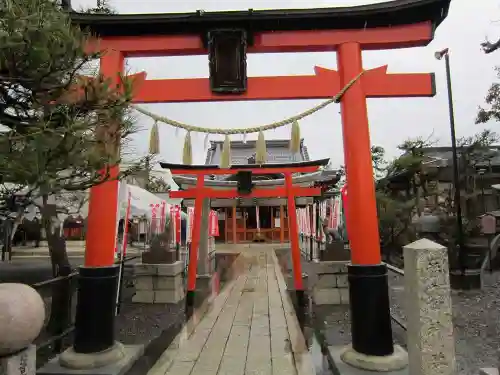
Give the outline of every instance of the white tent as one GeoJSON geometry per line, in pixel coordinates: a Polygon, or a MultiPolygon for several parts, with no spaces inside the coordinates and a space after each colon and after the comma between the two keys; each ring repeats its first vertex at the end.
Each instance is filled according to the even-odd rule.
{"type": "MultiPolygon", "coordinates": [[[[154,194],[149,192],[146,190],[134,185],[126,185],[131,196],[131,211],[130,213],[131,217],[138,216],[144,216],[150,220],[152,215],[151,205],[155,205],[158,204],[161,210],[163,199],[154,194]]],[[[120,194],[120,217],[125,217],[128,198],[125,192],[122,190],[120,194]]],[[[165,212],[167,216],[170,211],[171,204],[166,202],[165,212]]],[[[182,217],[186,216],[183,212],[182,217]]],[[[160,215],[161,211],[157,213],[160,215]]]]}

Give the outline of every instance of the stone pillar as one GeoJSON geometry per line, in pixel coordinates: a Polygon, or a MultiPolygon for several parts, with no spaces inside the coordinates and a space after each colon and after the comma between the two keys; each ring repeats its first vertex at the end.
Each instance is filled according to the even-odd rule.
{"type": "Polygon", "coordinates": [[[25,349],[19,352],[14,355],[9,356],[0,358],[0,374],[5,375],[36,375],[36,345],[30,345],[25,349]]]}
{"type": "Polygon", "coordinates": [[[5,375],[36,375],[36,348],[32,343],[39,334],[43,326],[45,318],[45,309],[43,300],[38,293],[32,288],[24,284],[5,283],[0,285],[0,300],[3,306],[8,307],[0,310],[0,374],[5,375]]]}
{"type": "Polygon", "coordinates": [[[451,375],[456,373],[455,358],[455,346],[453,334],[452,311],[449,276],[448,255],[446,248],[428,239],[421,239],[404,247],[406,310],[408,318],[408,326],[407,337],[409,356],[409,372],[413,375],[451,375]]]}
{"type": "Polygon", "coordinates": [[[335,305],[344,305],[349,304],[349,293],[347,273],[347,265],[350,261],[320,261],[315,264],[317,279],[313,292],[313,299],[316,305],[324,305],[328,304],[335,305]]]}
{"type": "Polygon", "coordinates": [[[182,277],[182,273],[184,265],[183,261],[178,261],[171,264],[134,264],[134,272],[136,279],[136,292],[131,302],[137,303],[160,304],[170,303],[174,304],[180,301],[184,298],[184,286],[182,277]]]}

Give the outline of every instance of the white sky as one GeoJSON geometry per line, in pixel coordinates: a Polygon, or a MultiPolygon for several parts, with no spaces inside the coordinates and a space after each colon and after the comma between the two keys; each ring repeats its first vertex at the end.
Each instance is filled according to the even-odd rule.
{"type": "MultiPolygon", "coordinates": [[[[371,68],[387,64],[390,72],[436,72],[437,95],[433,98],[370,99],[368,107],[372,144],[384,147],[389,157],[398,155],[397,145],[409,137],[434,135],[441,145],[450,145],[449,126],[444,61],[435,61],[434,52],[449,47],[450,51],[457,137],[472,135],[484,127],[473,124],[478,106],[482,105],[488,88],[495,79],[494,67],[500,60],[500,51],[486,56],[480,49],[480,44],[486,37],[493,39],[500,37],[500,0],[453,0],[448,17],[437,30],[435,39],[428,47],[398,50],[364,52],[364,68],[371,68]]],[[[206,127],[243,127],[259,125],[289,117],[313,106],[320,101],[303,101],[194,103],[184,104],[157,104],[145,106],[153,112],[176,120],[206,127]]],[[[159,13],[188,12],[200,9],[207,11],[249,9],[306,8],[353,5],[381,2],[365,0],[192,0],[110,0],[110,5],[120,13],[159,13]]],[[[330,157],[334,166],[343,164],[342,135],[338,105],[331,105],[301,122],[301,131],[313,159],[330,157]]],[[[313,74],[313,67],[317,65],[329,68],[336,68],[336,53],[303,53],[295,54],[248,55],[248,75],[253,76],[313,74]]],[[[148,79],[208,77],[208,62],[206,56],[128,59],[127,67],[130,72],[147,71],[148,79]]],[[[161,158],[166,161],[181,162],[184,132],[160,125],[161,158]]],[[[137,115],[138,123],[144,130],[134,136],[133,149],[138,156],[146,153],[152,121],[145,117],[137,115]]],[[[194,162],[203,164],[205,156],[203,148],[204,135],[194,136],[194,162]]],[[[289,128],[266,132],[266,139],[289,137],[289,128]]],[[[73,0],[73,8],[95,6],[97,0],[73,0]]],[[[486,126],[500,133],[500,128],[496,122],[486,126]]]]}

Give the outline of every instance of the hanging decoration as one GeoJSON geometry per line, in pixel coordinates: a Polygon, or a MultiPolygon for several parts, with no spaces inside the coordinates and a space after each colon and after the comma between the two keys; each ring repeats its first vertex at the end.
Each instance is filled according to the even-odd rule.
{"type": "Polygon", "coordinates": [[[186,134],[184,143],[183,152],[183,163],[186,164],[192,164],[192,150],[191,133],[189,130],[186,134]]]}
{"type": "Polygon", "coordinates": [[[150,133],[149,148],[149,153],[153,155],[159,154],[160,153],[159,140],[159,131],[157,121],[155,121],[152,128],[150,133]]]}
{"type": "Polygon", "coordinates": [[[222,150],[221,156],[220,167],[223,168],[228,168],[230,167],[231,157],[231,151],[230,146],[231,148],[231,142],[228,134],[227,136],[226,134],[222,150]]]}
{"type": "Polygon", "coordinates": [[[256,147],[256,153],[255,158],[256,164],[262,164],[266,163],[267,159],[267,149],[264,134],[261,130],[258,135],[258,137],[256,147]]]}
{"type": "Polygon", "coordinates": [[[300,131],[300,127],[298,121],[294,121],[292,124],[290,140],[290,150],[293,154],[297,154],[300,150],[301,136],[300,131]]]}
{"type": "MultiPolygon", "coordinates": [[[[225,153],[224,160],[224,164],[221,156],[221,166],[230,167],[230,144],[229,135],[243,135],[246,142],[246,135],[252,133],[259,133],[258,137],[256,155],[256,163],[261,164],[266,163],[267,157],[266,146],[263,132],[269,130],[274,130],[287,125],[292,124],[290,143],[290,147],[291,151],[297,153],[300,149],[300,132],[299,121],[315,113],[333,103],[339,103],[346,92],[352,86],[361,78],[365,71],[362,71],[343,87],[334,97],[323,102],[316,106],[297,115],[275,122],[259,126],[247,128],[234,128],[230,129],[214,128],[209,128],[187,124],[157,115],[137,105],[130,105],[139,112],[153,119],[155,123],[159,122],[187,131],[184,147],[183,163],[188,164],[192,163],[191,132],[222,135],[226,136],[224,143],[223,154],[225,153]],[[225,147],[227,142],[229,142],[229,146],[225,147]]],[[[158,133],[158,129],[154,125],[151,134],[153,137],[153,132],[158,133]]],[[[152,136],[149,142],[151,146],[152,136]]]]}

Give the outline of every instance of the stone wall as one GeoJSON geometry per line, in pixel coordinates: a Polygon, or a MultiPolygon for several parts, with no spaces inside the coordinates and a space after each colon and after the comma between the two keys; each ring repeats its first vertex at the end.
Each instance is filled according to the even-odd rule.
{"type": "Polygon", "coordinates": [[[315,304],[320,305],[330,304],[335,305],[342,305],[349,304],[349,294],[347,272],[347,267],[348,261],[320,261],[313,265],[316,270],[317,279],[313,289],[313,300],[315,304]]]}
{"type": "Polygon", "coordinates": [[[132,300],[135,303],[163,304],[166,303],[176,303],[182,300],[185,294],[184,287],[184,282],[182,274],[184,264],[181,260],[171,264],[138,264],[134,265],[134,272],[136,279],[136,292],[132,300]]]}

